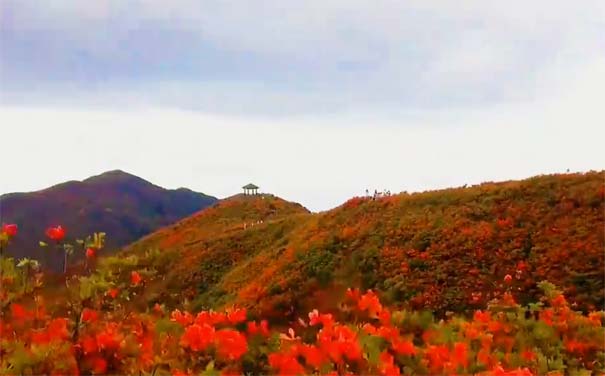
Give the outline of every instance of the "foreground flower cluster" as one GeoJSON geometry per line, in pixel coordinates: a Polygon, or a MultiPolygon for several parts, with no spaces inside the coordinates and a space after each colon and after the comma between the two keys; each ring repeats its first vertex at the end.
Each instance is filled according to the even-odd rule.
{"type": "Polygon", "coordinates": [[[1,258],[2,274],[2,304],[0,314],[0,374],[96,375],[101,374],[182,375],[255,374],[304,375],[310,374],[333,375],[363,374],[368,375],[458,374],[501,375],[592,375],[605,373],[604,312],[584,314],[573,311],[562,294],[549,282],[540,283],[544,296],[542,301],[523,307],[516,303],[506,276],[500,295],[484,309],[475,311],[464,317],[448,315],[447,319],[436,319],[428,312],[393,310],[384,306],[375,292],[349,289],[338,311],[324,312],[314,310],[286,326],[274,326],[245,309],[232,307],[219,311],[205,310],[194,313],[183,309],[169,309],[160,302],[150,305],[139,299],[157,276],[151,266],[142,268],[134,257],[106,258],[88,275],[74,276],[67,280],[62,299],[51,302],[52,292],[44,290],[40,274],[9,258],[1,258]]]}

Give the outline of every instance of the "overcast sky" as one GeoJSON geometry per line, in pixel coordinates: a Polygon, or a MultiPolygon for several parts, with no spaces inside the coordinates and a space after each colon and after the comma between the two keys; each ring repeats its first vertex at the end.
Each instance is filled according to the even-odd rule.
{"type": "Polygon", "coordinates": [[[123,169],[167,188],[186,187],[221,197],[236,193],[248,182],[317,211],[327,209],[368,190],[412,191],[527,177],[537,174],[605,168],[605,1],[567,1],[308,0],[304,1],[130,0],[0,0],[0,140],[1,164],[0,193],[36,190],[70,179],[81,179],[112,169],[123,169]]]}

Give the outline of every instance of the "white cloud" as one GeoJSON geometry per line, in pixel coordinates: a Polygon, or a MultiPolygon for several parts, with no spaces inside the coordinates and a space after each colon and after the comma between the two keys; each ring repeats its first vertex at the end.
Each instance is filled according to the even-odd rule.
{"type": "Polygon", "coordinates": [[[581,65],[564,80],[553,81],[551,75],[558,72],[545,73],[540,100],[525,104],[517,104],[485,109],[418,112],[406,118],[356,113],[275,120],[204,115],[199,113],[167,110],[93,111],[0,108],[0,132],[5,140],[3,171],[0,192],[37,189],[69,179],[80,179],[105,170],[120,168],[167,187],[185,186],[222,197],[237,193],[242,184],[253,181],[265,190],[302,203],[315,210],[328,209],[369,188],[412,191],[531,176],[535,174],[605,168],[605,156],[602,152],[605,115],[599,95],[605,82],[605,64],[600,60],[588,65],[581,65]]]}

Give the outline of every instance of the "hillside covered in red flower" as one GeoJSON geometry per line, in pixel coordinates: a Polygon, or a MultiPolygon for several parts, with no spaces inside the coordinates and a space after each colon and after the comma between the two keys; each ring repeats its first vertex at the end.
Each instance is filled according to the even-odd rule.
{"type": "Polygon", "coordinates": [[[105,256],[105,235],[96,232],[74,247],[67,241],[68,233],[61,225],[46,229],[47,244],[38,252],[81,252],[87,263],[58,279],[45,276],[36,260],[8,258],[4,251],[18,244],[15,240],[23,235],[15,224],[5,224],[1,230],[0,374],[95,375],[99,374],[186,375],[276,374],[283,375],[432,375],[436,374],[517,375],[602,375],[605,371],[604,246],[605,172],[592,173],[542,176],[520,181],[481,184],[473,187],[375,198],[359,196],[330,211],[313,214],[298,204],[270,195],[232,197],[139,240],[113,256],[105,256]]]}
{"type": "Polygon", "coordinates": [[[410,194],[405,193],[375,200],[364,197],[353,198],[340,207],[317,214],[307,213],[297,205],[272,197],[238,196],[157,232],[128,247],[127,254],[156,249],[167,257],[161,291],[180,291],[203,308],[218,308],[225,304],[238,304],[262,313],[282,317],[285,312],[294,313],[341,296],[348,287],[370,288],[380,292],[389,303],[414,309],[427,308],[441,314],[450,311],[461,312],[484,304],[493,297],[490,293],[495,283],[510,275],[522,301],[527,302],[536,298],[538,281],[549,280],[562,286],[574,307],[585,310],[603,307],[605,270],[604,241],[604,172],[542,176],[520,181],[487,183],[472,187],[410,194]]]}

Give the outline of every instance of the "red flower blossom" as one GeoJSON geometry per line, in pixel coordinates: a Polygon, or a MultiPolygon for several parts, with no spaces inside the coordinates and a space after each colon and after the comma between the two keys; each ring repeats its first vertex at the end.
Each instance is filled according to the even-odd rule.
{"type": "Polygon", "coordinates": [[[469,353],[467,344],[462,342],[456,342],[454,345],[453,353],[453,357],[456,364],[462,366],[463,368],[467,368],[469,364],[468,355],[469,353]]]}
{"type": "Polygon", "coordinates": [[[306,363],[316,369],[320,369],[320,368],[326,361],[325,357],[322,353],[316,346],[308,345],[303,345],[298,348],[300,353],[304,358],[306,363]]]}
{"type": "Polygon", "coordinates": [[[106,373],[107,369],[107,361],[103,358],[99,356],[96,356],[90,360],[90,364],[93,374],[102,374],[106,373]]]}
{"type": "Polygon", "coordinates": [[[401,340],[399,341],[395,341],[392,343],[392,347],[394,351],[398,354],[402,355],[411,356],[416,354],[416,349],[414,345],[411,341],[401,340]]]}
{"type": "Polygon", "coordinates": [[[567,303],[567,302],[565,298],[561,293],[551,300],[552,307],[562,307],[566,305],[567,303]]]}
{"type": "Polygon", "coordinates": [[[119,292],[120,291],[116,288],[112,288],[106,293],[113,299],[114,299],[118,296],[119,292]]]}
{"type": "Polygon", "coordinates": [[[190,374],[184,371],[182,371],[177,369],[173,369],[171,375],[174,376],[190,376],[190,374]]]}
{"type": "Polygon", "coordinates": [[[536,360],[537,358],[535,352],[534,352],[530,350],[524,350],[521,354],[521,358],[525,360],[530,362],[536,360]]]}
{"type": "Polygon", "coordinates": [[[189,312],[185,312],[184,315],[180,310],[176,309],[171,314],[171,321],[177,322],[184,326],[190,325],[193,321],[193,317],[189,312]]]}
{"type": "Polygon", "coordinates": [[[286,375],[288,376],[305,374],[305,371],[301,364],[297,361],[296,357],[291,355],[287,355],[276,353],[272,353],[274,354],[270,354],[268,358],[270,366],[278,371],[279,375],[286,375]]]}
{"type": "Polygon", "coordinates": [[[214,327],[206,324],[202,325],[194,324],[186,328],[185,332],[181,338],[181,345],[185,348],[189,348],[193,351],[203,351],[214,341],[215,331],[214,327]]]}
{"type": "Polygon", "coordinates": [[[330,314],[319,314],[318,310],[314,309],[313,311],[308,314],[310,321],[309,323],[312,327],[321,323],[324,327],[327,327],[332,325],[334,321],[333,316],[330,314]]]}
{"type": "Polygon", "coordinates": [[[118,350],[123,339],[123,335],[118,332],[118,327],[116,323],[108,324],[102,332],[97,334],[96,339],[98,348],[112,351],[118,350]]]}
{"type": "Polygon", "coordinates": [[[137,271],[132,271],[131,274],[131,284],[135,286],[139,284],[142,280],[142,278],[140,275],[137,271]]]}
{"type": "Polygon", "coordinates": [[[9,237],[13,237],[17,235],[18,230],[18,226],[15,224],[4,224],[2,227],[2,232],[6,234],[9,237]]]}
{"type": "Polygon", "coordinates": [[[159,313],[157,314],[162,314],[164,313],[163,308],[159,303],[155,303],[154,307],[153,308],[154,312],[159,313]]]}
{"type": "Polygon", "coordinates": [[[97,343],[95,338],[91,336],[84,336],[80,341],[80,346],[82,350],[85,355],[97,352],[98,348],[97,343]]]}
{"type": "Polygon", "coordinates": [[[246,310],[244,309],[235,308],[227,313],[227,321],[232,324],[235,325],[240,323],[246,321],[246,310]]]}
{"type": "Polygon", "coordinates": [[[97,311],[88,308],[84,308],[81,315],[81,321],[85,323],[89,322],[93,322],[97,321],[99,316],[97,311]]]}
{"type": "Polygon", "coordinates": [[[26,319],[31,316],[31,313],[26,310],[22,305],[16,303],[12,303],[11,306],[11,312],[12,318],[18,321],[22,321],[26,319]]]}
{"type": "Polygon", "coordinates": [[[379,366],[378,366],[381,375],[390,376],[395,376],[400,375],[400,370],[398,366],[394,364],[394,357],[387,352],[381,352],[379,359],[379,366]]]}
{"type": "Polygon", "coordinates": [[[368,311],[372,315],[378,315],[382,310],[382,306],[377,296],[372,290],[368,290],[368,292],[361,297],[358,302],[358,306],[359,310],[364,311],[368,311]]]}
{"type": "Polygon", "coordinates": [[[54,241],[60,242],[65,236],[65,230],[61,227],[63,226],[55,226],[57,227],[52,227],[47,229],[46,233],[47,237],[54,241]]]}
{"type": "Polygon", "coordinates": [[[509,274],[507,274],[504,278],[504,282],[508,284],[510,284],[512,281],[512,276],[509,274]]]}
{"type": "Polygon", "coordinates": [[[489,312],[483,312],[479,310],[474,313],[473,320],[484,323],[488,323],[491,319],[491,316],[489,312]]]}
{"type": "Polygon", "coordinates": [[[246,338],[239,331],[230,329],[224,329],[216,332],[216,344],[218,356],[224,359],[231,360],[237,360],[248,351],[246,338]]]}
{"type": "Polygon", "coordinates": [[[96,250],[92,248],[88,248],[86,251],[86,257],[89,258],[94,258],[96,255],[96,250]]]}
{"type": "Polygon", "coordinates": [[[254,321],[250,322],[247,324],[247,328],[248,334],[252,336],[255,335],[259,334],[263,336],[269,336],[270,332],[269,331],[268,324],[267,320],[262,320],[259,325],[254,321]]]}

